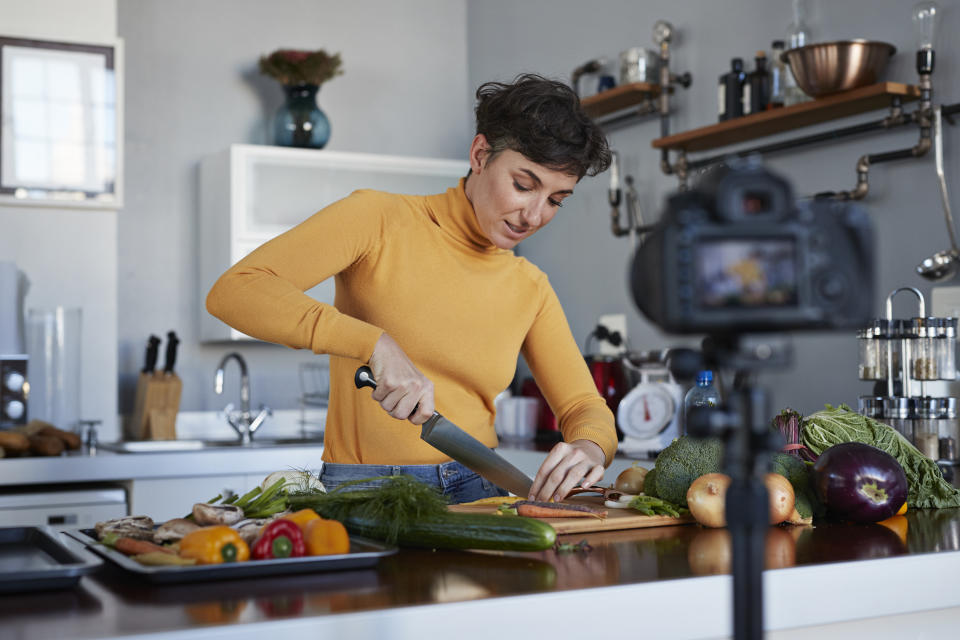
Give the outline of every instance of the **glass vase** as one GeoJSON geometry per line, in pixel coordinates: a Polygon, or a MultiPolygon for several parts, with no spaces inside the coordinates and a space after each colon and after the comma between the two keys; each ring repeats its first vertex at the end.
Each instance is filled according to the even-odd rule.
{"type": "Polygon", "coordinates": [[[328,142],[330,134],[330,124],[327,117],[317,104],[316,97],[319,88],[317,84],[284,85],[285,101],[277,111],[274,121],[275,145],[320,149],[328,142]]]}

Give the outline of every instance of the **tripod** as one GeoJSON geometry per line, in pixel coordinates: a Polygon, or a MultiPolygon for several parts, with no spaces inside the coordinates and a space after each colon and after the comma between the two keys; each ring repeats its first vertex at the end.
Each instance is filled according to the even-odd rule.
{"type": "Polygon", "coordinates": [[[766,535],[769,529],[769,511],[768,494],[762,478],[768,469],[770,455],[782,446],[781,435],[769,428],[770,412],[767,391],[750,384],[751,373],[768,365],[784,365],[790,361],[790,346],[784,339],[771,339],[748,346],[743,344],[739,336],[724,336],[705,339],[702,355],[692,351],[671,360],[671,370],[679,377],[688,378],[692,375],[690,365],[696,364],[694,371],[704,367],[714,369],[729,368],[735,370],[740,382],[730,394],[724,406],[717,408],[693,408],[687,418],[687,432],[692,437],[720,437],[724,442],[724,470],[732,479],[726,495],[726,519],[732,542],[733,604],[733,621],[734,637],[738,640],[755,640],[763,637],[763,595],[762,574],[764,566],[766,535]]]}

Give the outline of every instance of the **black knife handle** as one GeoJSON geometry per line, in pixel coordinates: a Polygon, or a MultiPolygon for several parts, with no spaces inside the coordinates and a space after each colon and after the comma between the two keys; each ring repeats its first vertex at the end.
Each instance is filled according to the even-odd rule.
{"type": "Polygon", "coordinates": [[[143,373],[151,373],[155,369],[158,356],[158,351],[161,340],[160,338],[154,335],[150,335],[146,352],[145,363],[144,367],[142,370],[143,373]]]}
{"type": "Polygon", "coordinates": [[[375,389],[377,388],[377,384],[372,374],[372,370],[367,366],[365,365],[358,368],[356,372],[354,381],[357,389],[360,389],[364,387],[369,387],[375,389]]]}
{"type": "Polygon", "coordinates": [[[167,344],[165,356],[165,361],[164,372],[169,374],[173,372],[174,365],[176,360],[177,348],[179,340],[175,332],[171,330],[167,335],[167,344]]]}

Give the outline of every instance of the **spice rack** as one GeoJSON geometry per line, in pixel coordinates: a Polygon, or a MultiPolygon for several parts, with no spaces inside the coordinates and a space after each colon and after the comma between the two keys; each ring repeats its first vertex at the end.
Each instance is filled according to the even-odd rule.
{"type": "Polygon", "coordinates": [[[925,300],[921,292],[913,287],[903,287],[891,292],[886,300],[886,317],[875,319],[869,326],[858,331],[859,353],[859,378],[865,381],[886,382],[886,396],[868,395],[859,397],[859,412],[888,424],[898,431],[928,457],[945,464],[960,464],[957,452],[958,429],[957,414],[957,397],[930,397],[925,390],[927,382],[956,380],[957,318],[927,317],[925,300]],[[894,297],[905,292],[914,294],[918,301],[918,315],[909,319],[894,319],[892,310],[894,297]],[[899,395],[895,386],[900,381],[899,395]]]}

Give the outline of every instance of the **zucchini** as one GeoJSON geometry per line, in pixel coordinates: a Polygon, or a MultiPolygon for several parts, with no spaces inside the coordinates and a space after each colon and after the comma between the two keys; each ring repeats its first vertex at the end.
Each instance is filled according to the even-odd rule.
{"type": "MultiPolygon", "coordinates": [[[[551,548],[556,540],[556,531],[547,523],[536,519],[486,514],[447,513],[423,517],[400,527],[397,540],[398,546],[438,549],[479,549],[517,551],[537,551],[551,548]]],[[[350,515],[341,521],[351,534],[382,540],[388,537],[390,525],[381,520],[350,515]]]]}

